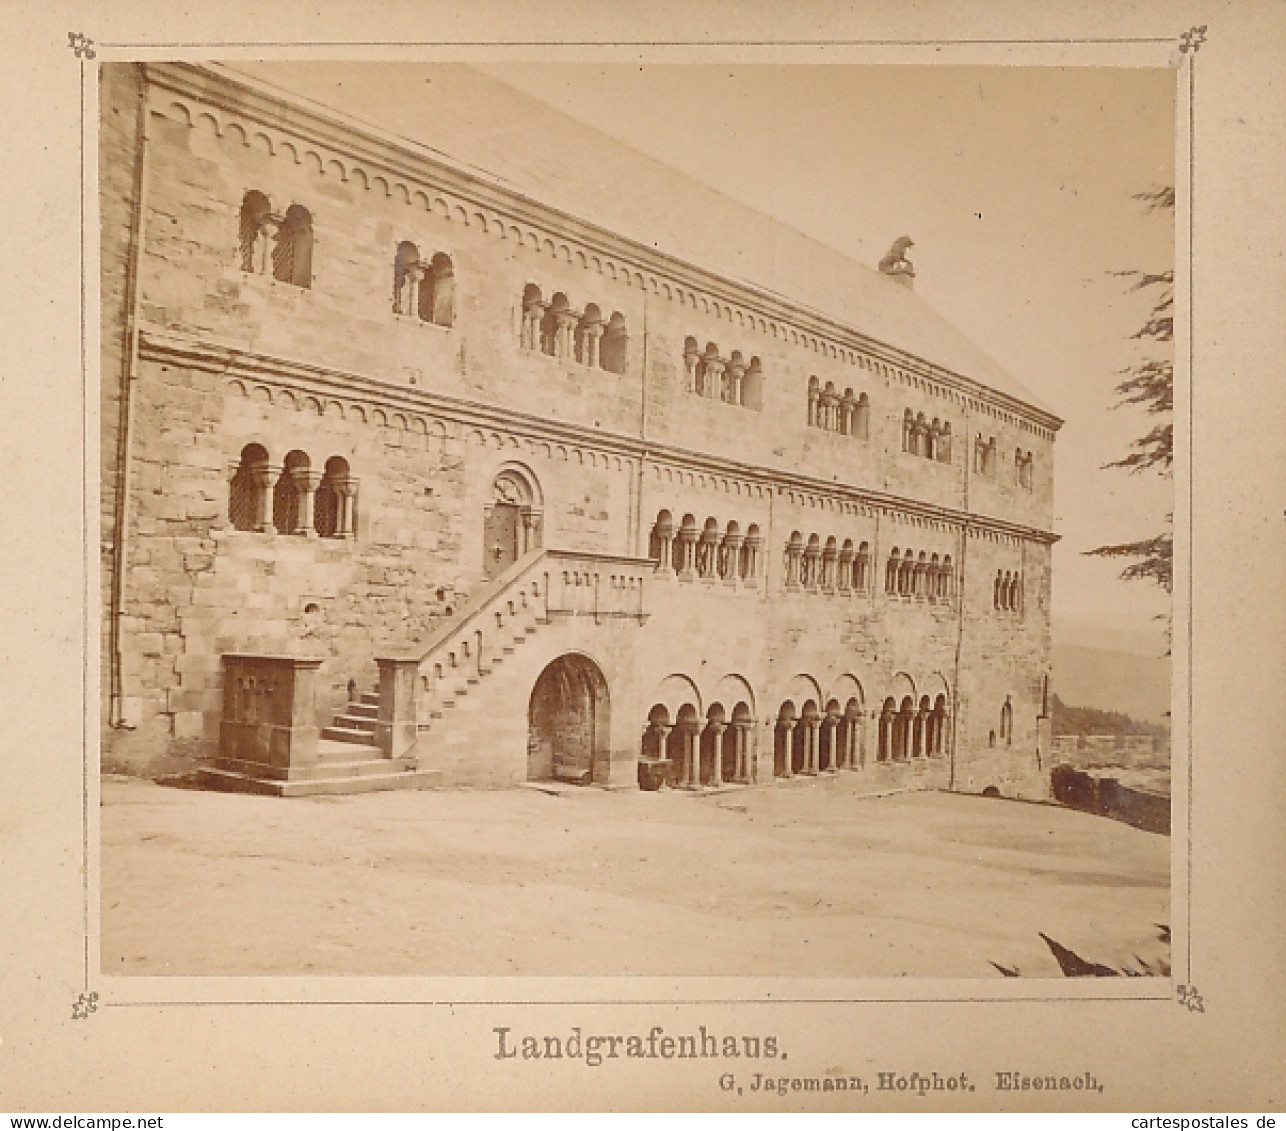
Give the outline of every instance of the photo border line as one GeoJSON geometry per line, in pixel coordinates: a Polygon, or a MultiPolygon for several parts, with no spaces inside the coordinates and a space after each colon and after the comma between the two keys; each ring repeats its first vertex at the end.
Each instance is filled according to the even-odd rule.
{"type": "Polygon", "coordinates": [[[179,41],[143,42],[84,40],[85,50],[74,46],[79,64],[80,122],[80,342],[82,389],[82,522],[84,539],[84,653],[82,657],[82,795],[83,989],[91,1000],[87,1013],[99,1008],[246,1006],[382,1005],[387,1006],[643,1006],[843,1004],[986,1004],[1144,1002],[1173,1001],[1192,985],[1192,920],[1193,862],[1192,835],[1193,749],[1193,555],[1195,475],[1193,402],[1195,353],[1193,292],[1195,213],[1195,55],[1205,38],[1188,46],[1181,44],[1179,58],[1170,66],[1188,71],[1188,327],[1188,475],[1187,744],[1185,964],[1187,986],[1177,985],[1171,972],[1169,993],[1101,996],[1003,996],[739,998],[577,999],[408,999],[386,1000],[362,998],[104,1001],[91,987],[91,906],[89,816],[91,782],[89,726],[90,698],[90,583],[96,572],[91,564],[89,456],[90,388],[87,331],[86,242],[86,59],[97,59],[91,45],[110,51],[143,51],[234,48],[493,47],[499,48],[724,47],[797,47],[1074,46],[1167,44],[1175,41],[1175,36],[974,39],[686,40],[629,40],[227,41],[213,42],[179,41]]]}

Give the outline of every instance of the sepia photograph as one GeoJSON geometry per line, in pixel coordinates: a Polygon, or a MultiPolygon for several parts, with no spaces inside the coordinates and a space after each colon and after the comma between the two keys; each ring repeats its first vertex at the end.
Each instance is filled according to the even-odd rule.
{"type": "Polygon", "coordinates": [[[1269,0],[1052,4],[523,0],[196,5],[64,2],[16,10],[4,52],[10,176],[0,186],[7,229],[3,583],[7,786],[0,821],[0,1107],[51,1127],[183,1127],[181,1112],[766,1111],[884,1114],[1085,1113],[1148,1129],[1175,1115],[1267,1131],[1282,1105],[1286,697],[1284,437],[1286,105],[1278,87],[1286,12],[1269,0]]]}
{"type": "Polygon", "coordinates": [[[103,591],[102,970],[115,974],[745,975],[987,978],[1170,974],[1170,697],[1175,71],[1154,69],[265,62],[114,62],[100,68],[103,591]]]}

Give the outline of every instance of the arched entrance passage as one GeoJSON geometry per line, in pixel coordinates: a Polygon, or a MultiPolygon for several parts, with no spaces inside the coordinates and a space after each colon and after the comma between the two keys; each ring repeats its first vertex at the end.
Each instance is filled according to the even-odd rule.
{"type": "Polygon", "coordinates": [[[568,653],[551,662],[536,680],[529,703],[528,780],[552,779],[586,783],[607,778],[610,716],[607,684],[598,666],[586,657],[568,653]]]}
{"type": "Polygon", "coordinates": [[[520,558],[541,545],[541,499],[539,485],[530,471],[521,465],[511,464],[501,468],[494,478],[491,496],[484,508],[483,523],[483,577],[489,579],[498,576],[520,558]]]}

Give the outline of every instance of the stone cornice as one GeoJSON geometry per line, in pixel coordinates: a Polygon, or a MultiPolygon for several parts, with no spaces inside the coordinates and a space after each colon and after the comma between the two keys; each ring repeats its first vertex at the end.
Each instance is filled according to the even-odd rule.
{"type": "MultiPolygon", "coordinates": [[[[980,382],[867,335],[824,314],[790,302],[769,291],[716,274],[649,246],[632,240],[529,197],[480,171],[459,166],[438,151],[384,133],[368,123],[352,120],[328,107],[315,109],[304,100],[286,101],[272,88],[249,77],[224,73],[218,66],[181,63],[143,63],[150,85],[285,133],[411,183],[414,189],[401,186],[408,200],[423,187],[448,193],[492,213],[491,219],[507,224],[512,221],[539,230],[541,239],[576,244],[591,254],[621,263],[626,281],[660,294],[659,280],[743,309],[753,317],[797,328],[816,349],[854,351],[919,376],[1030,422],[1054,434],[1062,426],[1061,418],[980,382]]],[[[327,166],[328,155],[317,154],[318,168],[327,166]]],[[[347,179],[351,171],[340,163],[340,175],[347,179]]]]}
{"type": "Polygon", "coordinates": [[[140,358],[217,373],[227,378],[276,384],[322,398],[338,397],[404,414],[438,417],[463,426],[515,433],[540,441],[576,445],[640,463],[659,460],[674,465],[762,485],[776,492],[796,491],[843,499],[858,505],[927,518],[970,529],[987,530],[1043,543],[1054,543],[1060,536],[1038,528],[794,472],[773,470],[709,454],[467,400],[409,387],[399,387],[358,375],[292,359],[266,355],[237,344],[194,338],[144,329],[140,333],[140,358]]]}

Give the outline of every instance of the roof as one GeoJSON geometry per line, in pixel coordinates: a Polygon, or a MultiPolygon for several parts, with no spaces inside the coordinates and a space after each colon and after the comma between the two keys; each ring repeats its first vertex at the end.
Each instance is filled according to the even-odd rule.
{"type": "Polygon", "coordinates": [[[720,276],[763,290],[1005,395],[1050,416],[1055,415],[1034,394],[907,287],[808,236],[466,64],[238,62],[220,68],[308,99],[440,154],[452,164],[479,172],[523,195],[720,276]]]}

